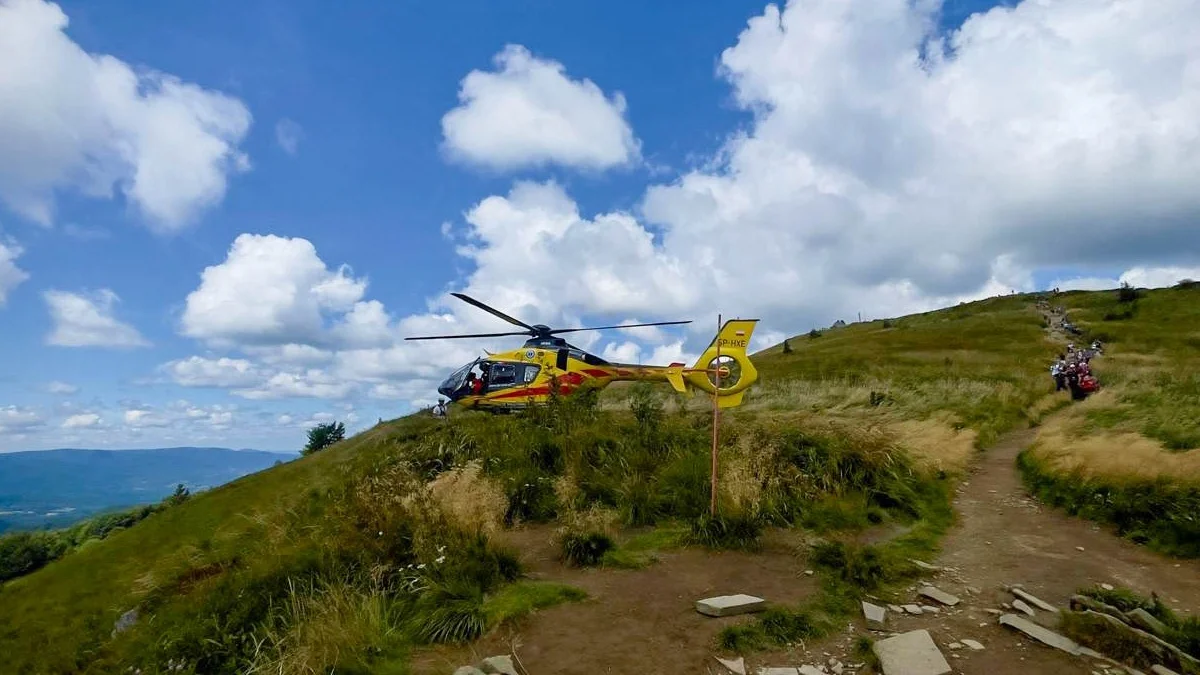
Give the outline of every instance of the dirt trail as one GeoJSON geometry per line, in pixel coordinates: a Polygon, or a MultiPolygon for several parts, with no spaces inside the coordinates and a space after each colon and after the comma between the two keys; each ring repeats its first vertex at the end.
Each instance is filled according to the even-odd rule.
{"type": "MultiPolygon", "coordinates": [[[[997,675],[1009,673],[1090,673],[1097,669],[1089,660],[1070,657],[1033,643],[996,624],[995,617],[983,611],[1014,599],[1002,589],[1005,584],[1022,584],[1025,590],[1060,608],[1082,586],[1104,583],[1131,588],[1147,595],[1154,591],[1171,607],[1186,615],[1200,609],[1200,562],[1168,559],[1115,536],[1109,529],[1044,506],[1029,496],[1022,485],[1015,462],[1017,455],[1033,441],[1034,429],[1011,433],[980,457],[965,479],[954,502],[960,520],[943,541],[942,553],[935,564],[954,569],[937,574],[934,584],[963,598],[966,608],[930,622],[922,617],[902,618],[901,629],[926,623],[940,645],[969,636],[988,645],[984,652],[961,653],[951,662],[959,673],[997,675]],[[970,587],[982,591],[972,595],[970,587]]],[[[1039,611],[1039,621],[1048,623],[1048,616],[1039,611]]]]}
{"type": "Polygon", "coordinates": [[[416,655],[412,671],[418,675],[443,675],[486,656],[508,653],[512,640],[523,663],[532,675],[697,675],[714,665],[712,646],[718,632],[725,626],[754,619],[747,616],[716,620],[702,616],[693,609],[696,600],[710,596],[743,593],[754,594],[782,604],[798,604],[817,590],[815,578],[806,576],[792,539],[784,533],[776,531],[759,554],[686,550],[660,553],[660,561],[643,570],[570,569],[556,561],[551,528],[545,526],[505,532],[504,540],[521,552],[522,563],[532,578],[571,584],[589,592],[588,601],[545,609],[522,622],[515,634],[503,631],[488,636],[470,648],[443,648],[416,655]]]}

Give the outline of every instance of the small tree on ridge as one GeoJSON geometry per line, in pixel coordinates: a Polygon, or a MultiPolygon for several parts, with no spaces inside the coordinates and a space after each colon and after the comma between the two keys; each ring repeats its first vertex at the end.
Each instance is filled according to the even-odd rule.
{"type": "Polygon", "coordinates": [[[345,433],[344,425],[340,422],[332,422],[325,424],[320,424],[308,430],[308,442],[301,452],[302,455],[310,455],[344,439],[345,433]]]}

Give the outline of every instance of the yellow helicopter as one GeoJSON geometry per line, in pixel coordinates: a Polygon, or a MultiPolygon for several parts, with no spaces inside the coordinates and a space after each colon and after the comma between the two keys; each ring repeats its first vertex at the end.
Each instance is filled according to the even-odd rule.
{"type": "Polygon", "coordinates": [[[613,363],[568,343],[559,334],[583,331],[686,324],[691,321],[674,321],[585,328],[554,329],[542,324],[530,325],[464,294],[452,293],[455,297],[523,329],[511,332],[412,337],[406,340],[486,338],[523,335],[530,336],[521,348],[476,359],[460,368],[444,380],[438,388],[440,394],[464,407],[497,411],[513,410],[547,402],[553,391],[565,395],[588,389],[600,389],[615,381],[660,381],[669,383],[677,393],[689,393],[697,389],[716,396],[719,408],[739,406],[745,392],[758,378],[757,370],[747,356],[747,349],[758,319],[736,319],[726,321],[705,351],[691,368],[677,362],[664,366],[613,363]]]}

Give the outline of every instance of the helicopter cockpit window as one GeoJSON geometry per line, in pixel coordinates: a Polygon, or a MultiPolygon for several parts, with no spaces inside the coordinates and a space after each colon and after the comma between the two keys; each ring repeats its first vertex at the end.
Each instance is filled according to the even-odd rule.
{"type": "Polygon", "coordinates": [[[535,380],[540,370],[540,366],[536,365],[528,364],[524,366],[523,383],[527,385],[535,380]]]}
{"type": "Polygon", "coordinates": [[[438,389],[439,393],[454,400],[466,392],[466,386],[468,375],[482,359],[476,359],[453,373],[442,382],[438,389]]]}

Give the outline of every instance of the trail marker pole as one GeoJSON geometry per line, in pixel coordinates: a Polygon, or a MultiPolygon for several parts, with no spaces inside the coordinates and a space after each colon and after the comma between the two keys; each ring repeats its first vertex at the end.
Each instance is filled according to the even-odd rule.
{"type": "Polygon", "coordinates": [[[713,426],[711,464],[711,492],[710,515],[715,518],[717,511],[718,479],[718,441],[719,419],[719,393],[721,378],[721,367],[720,336],[722,324],[720,313],[718,319],[718,328],[716,340],[716,350],[715,385],[713,397],[713,426]]]}

